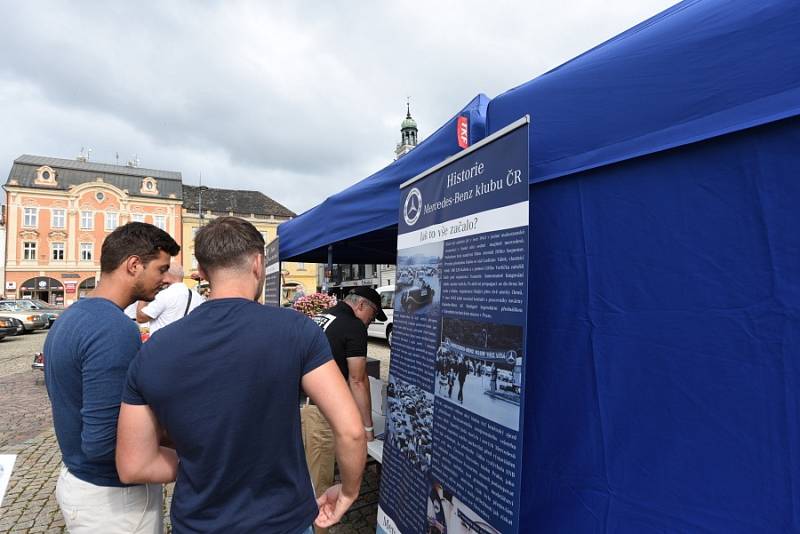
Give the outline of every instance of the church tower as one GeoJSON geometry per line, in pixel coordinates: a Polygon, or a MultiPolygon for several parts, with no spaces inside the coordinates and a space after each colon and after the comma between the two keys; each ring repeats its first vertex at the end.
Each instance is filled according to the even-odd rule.
{"type": "Polygon", "coordinates": [[[395,161],[412,150],[418,144],[418,133],[417,124],[410,114],[410,104],[407,100],[407,114],[401,125],[401,142],[397,144],[395,151],[395,161]]]}

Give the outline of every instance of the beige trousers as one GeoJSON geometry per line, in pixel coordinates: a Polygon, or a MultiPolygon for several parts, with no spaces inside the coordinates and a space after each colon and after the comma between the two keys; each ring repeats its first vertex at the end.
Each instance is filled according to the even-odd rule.
{"type": "Polygon", "coordinates": [[[163,533],[162,506],[162,485],[152,484],[123,487],[98,486],[82,480],[71,474],[66,467],[62,467],[56,489],[56,498],[69,532],[75,534],[88,534],[95,533],[114,534],[118,533],[159,534],[163,533]]]}
{"type": "MultiPolygon", "coordinates": [[[[335,460],[335,445],[332,431],[326,419],[315,405],[304,405],[301,409],[301,427],[306,459],[310,476],[314,489],[317,498],[333,485],[335,460]]],[[[324,534],[328,531],[314,526],[315,534],[324,534]]]]}

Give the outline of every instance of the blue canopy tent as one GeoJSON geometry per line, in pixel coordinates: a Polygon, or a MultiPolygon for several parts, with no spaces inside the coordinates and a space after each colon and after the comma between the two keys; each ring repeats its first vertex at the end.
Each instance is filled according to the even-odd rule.
{"type": "MultiPolygon", "coordinates": [[[[565,64],[490,101],[487,112],[487,135],[528,113],[531,117],[529,324],[526,364],[521,533],[800,532],[800,178],[800,8],[795,0],[686,0],[565,64]]],[[[400,178],[350,198],[351,204],[315,207],[315,233],[303,247],[295,235],[280,247],[283,257],[309,253],[307,261],[325,261],[324,245],[349,239],[347,262],[377,262],[370,249],[394,248],[395,234],[358,250],[360,237],[375,229],[394,230],[400,178]],[[368,210],[379,194],[388,201],[363,232],[329,234],[330,214],[368,210]]]]}
{"type": "Polygon", "coordinates": [[[298,217],[279,226],[281,261],[303,261],[323,263],[328,262],[328,245],[333,245],[333,262],[338,263],[395,263],[397,254],[396,248],[397,224],[400,184],[459,151],[456,129],[459,117],[467,117],[469,145],[485,137],[485,117],[488,99],[485,95],[479,94],[451,119],[409,153],[381,170],[331,197],[298,217]]]}
{"type": "Polygon", "coordinates": [[[543,533],[800,532],[800,148],[800,8],[795,0],[687,0],[552,71],[491,100],[487,113],[488,135],[526,114],[531,115],[529,326],[526,375],[521,531],[543,533]]]}

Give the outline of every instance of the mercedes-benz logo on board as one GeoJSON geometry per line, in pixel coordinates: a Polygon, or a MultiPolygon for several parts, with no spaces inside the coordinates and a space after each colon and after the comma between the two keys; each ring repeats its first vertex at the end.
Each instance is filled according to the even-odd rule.
{"type": "Polygon", "coordinates": [[[422,199],[421,192],[416,188],[412,188],[407,195],[404,205],[404,221],[410,226],[415,224],[421,215],[422,199]]]}

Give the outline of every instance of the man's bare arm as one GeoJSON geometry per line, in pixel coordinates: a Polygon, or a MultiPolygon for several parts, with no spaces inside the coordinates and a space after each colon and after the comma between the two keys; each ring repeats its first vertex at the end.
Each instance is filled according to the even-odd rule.
{"type": "Polygon", "coordinates": [[[176,480],[178,459],[175,450],[159,445],[162,434],[161,429],[150,407],[146,405],[132,405],[122,402],[118,424],[116,455],[117,470],[122,483],[167,483],[176,480]]]}
{"type": "Polygon", "coordinates": [[[319,409],[330,424],[335,440],[335,451],[342,482],[326,491],[318,500],[320,511],[315,523],[324,528],[336,523],[357,498],[366,461],[366,438],[357,406],[338,367],[333,360],[303,375],[302,388],[319,409]]]}
{"type": "Polygon", "coordinates": [[[143,312],[142,309],[150,303],[145,301],[141,300],[137,302],[136,315],[136,321],[139,323],[145,323],[150,321],[154,319],[143,312]]]}
{"type": "MultiPolygon", "coordinates": [[[[366,371],[366,357],[351,357],[347,359],[349,379],[348,380],[350,389],[360,413],[364,428],[373,427],[370,387],[369,378],[366,371]]],[[[368,442],[374,440],[374,432],[368,431],[367,436],[368,442]]]]}

